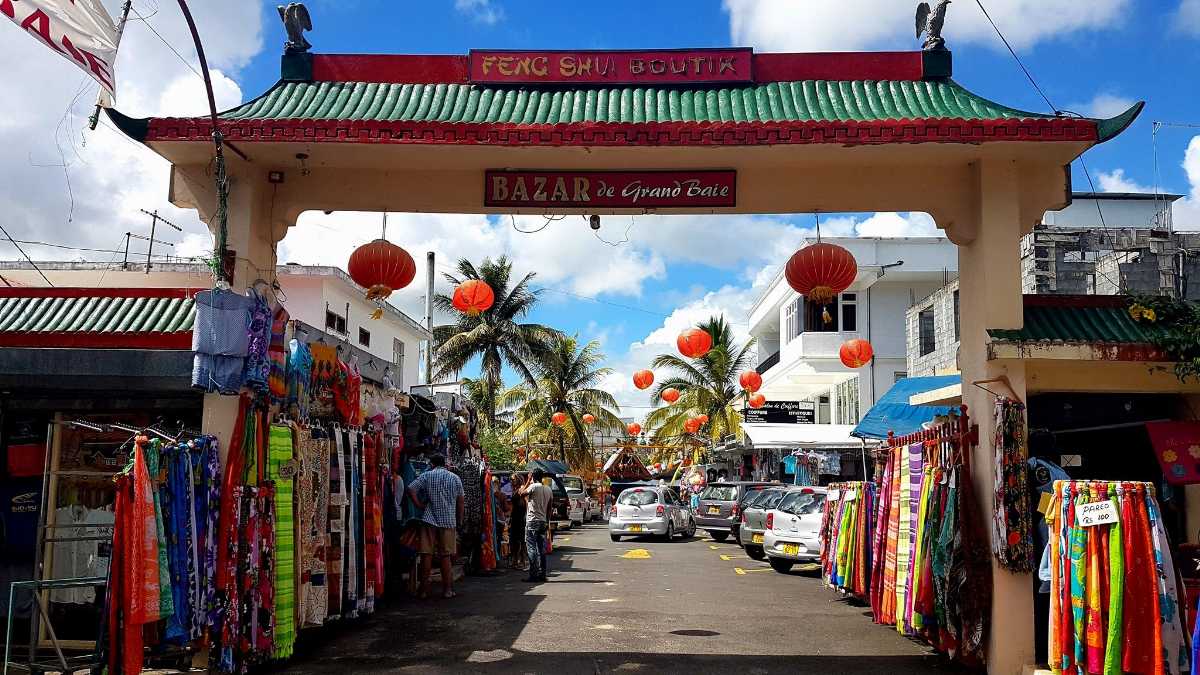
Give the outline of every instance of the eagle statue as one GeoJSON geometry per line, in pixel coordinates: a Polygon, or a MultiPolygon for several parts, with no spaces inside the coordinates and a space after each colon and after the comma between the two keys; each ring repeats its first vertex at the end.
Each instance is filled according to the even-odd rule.
{"type": "Polygon", "coordinates": [[[927,36],[923,46],[923,50],[945,50],[945,41],[942,35],[942,31],[948,6],[952,0],[938,0],[932,10],[928,2],[921,2],[917,7],[915,20],[916,26],[916,35],[919,39],[923,33],[927,36]]]}
{"type": "Polygon", "coordinates": [[[280,17],[285,27],[288,39],[285,45],[285,53],[306,53],[312,46],[304,36],[304,31],[311,31],[313,27],[309,13],[306,7],[303,3],[292,2],[286,6],[281,5],[277,6],[280,17]]]}

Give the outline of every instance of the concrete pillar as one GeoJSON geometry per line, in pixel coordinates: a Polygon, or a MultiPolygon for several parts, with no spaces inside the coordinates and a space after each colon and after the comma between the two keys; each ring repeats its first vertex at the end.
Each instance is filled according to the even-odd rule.
{"type": "MultiPolygon", "coordinates": [[[[963,225],[974,235],[959,246],[961,343],[959,360],[963,383],[963,399],[979,429],[979,443],[973,456],[973,475],[979,511],[986,520],[984,530],[990,538],[994,488],[992,396],[970,383],[1000,375],[1007,375],[1021,400],[1026,400],[1023,366],[996,367],[987,362],[987,328],[1020,328],[1023,324],[1019,246],[1021,234],[1021,184],[1018,166],[1012,161],[985,159],[975,168],[978,173],[976,210],[963,225]]],[[[1000,674],[1018,673],[1034,660],[1033,603],[1029,574],[1014,574],[997,566],[993,557],[993,603],[988,650],[989,672],[1000,674]]],[[[1002,391],[1002,385],[987,385],[994,391],[1002,391]]]]}

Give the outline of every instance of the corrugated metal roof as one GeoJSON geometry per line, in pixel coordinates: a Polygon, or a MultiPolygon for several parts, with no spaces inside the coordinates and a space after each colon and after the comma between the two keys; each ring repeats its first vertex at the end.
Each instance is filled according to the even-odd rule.
{"type": "Polygon", "coordinates": [[[808,80],[739,87],[682,89],[655,87],[592,88],[493,87],[468,84],[407,84],[351,82],[281,82],[259,98],[221,115],[230,120],[274,119],[321,119],[506,124],[695,122],[858,121],[942,118],[959,119],[1023,119],[1051,117],[1009,108],[977,96],[952,81],[842,81],[808,80]]]}
{"type": "Polygon", "coordinates": [[[1042,342],[1140,344],[1149,343],[1152,335],[1162,330],[1153,324],[1135,322],[1127,310],[1128,302],[1127,298],[1115,296],[1026,296],[1024,310],[1024,327],[1019,330],[988,330],[993,340],[1015,342],[1042,342]]]}
{"type": "Polygon", "coordinates": [[[195,317],[195,303],[192,297],[135,297],[83,296],[74,295],[67,297],[44,296],[36,297],[0,297],[0,333],[164,333],[191,332],[195,317]]]}

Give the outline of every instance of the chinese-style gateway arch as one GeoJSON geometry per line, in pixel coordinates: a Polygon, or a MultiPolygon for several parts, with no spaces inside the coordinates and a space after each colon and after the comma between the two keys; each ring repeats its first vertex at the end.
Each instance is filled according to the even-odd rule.
{"type": "MultiPolygon", "coordinates": [[[[234,285],[241,287],[275,265],[273,248],[306,209],[467,213],[781,213],[896,211],[926,211],[960,248],[962,369],[965,382],[998,375],[1002,367],[986,357],[987,329],[1022,327],[1018,241],[1046,211],[1068,204],[1071,162],[1088,148],[1116,136],[1138,116],[1141,104],[1110,120],[1058,117],[1015,110],[977,96],[953,81],[948,51],[811,54],[759,54],[735,49],[643,52],[474,52],[469,56],[341,55],[285,54],[281,80],[263,95],[220,116],[222,134],[231,144],[228,244],[236,253],[234,285]],[[676,180],[683,171],[709,192],[678,196],[660,190],[641,193],[638,201],[596,188],[633,181],[676,180]]],[[[111,112],[118,127],[172,162],[171,200],[211,222],[215,208],[210,120],[206,117],[134,119],[111,112]]],[[[1034,661],[1030,580],[996,568],[989,655],[991,672],[1015,673],[1034,661]]],[[[236,399],[210,395],[205,402],[205,429],[227,439],[235,414],[236,399]]],[[[991,513],[991,464],[986,443],[977,451],[975,477],[984,513],[991,513]]],[[[1025,396],[1025,371],[1018,363],[1003,366],[1018,395],[1025,396]]],[[[985,392],[965,388],[964,399],[977,411],[989,408],[985,392]]],[[[983,439],[992,434],[989,414],[976,415],[983,439]]]]}

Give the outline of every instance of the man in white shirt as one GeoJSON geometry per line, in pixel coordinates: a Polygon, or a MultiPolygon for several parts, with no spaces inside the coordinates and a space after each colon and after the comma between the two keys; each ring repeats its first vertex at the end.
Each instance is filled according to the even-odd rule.
{"type": "Polygon", "coordinates": [[[528,502],[526,516],[526,544],[529,562],[529,575],[526,581],[535,582],[547,580],[546,541],[549,520],[548,516],[552,499],[552,490],[542,482],[547,476],[540,468],[532,472],[532,480],[522,491],[528,502]]]}

